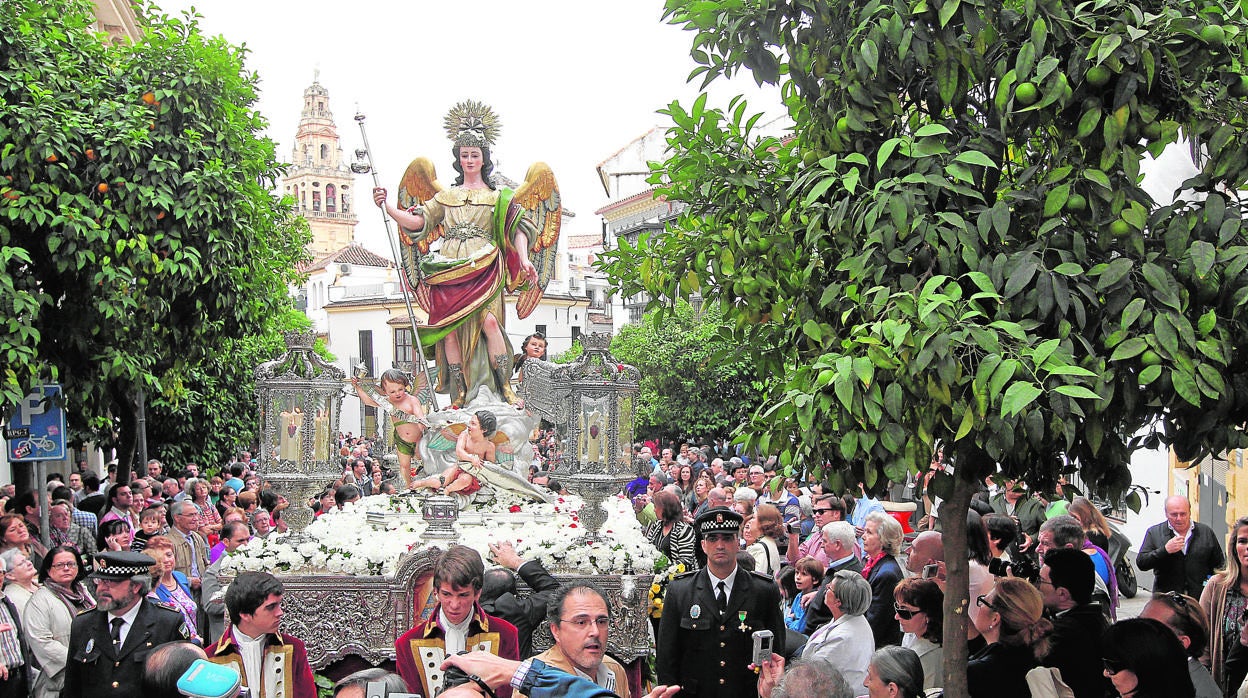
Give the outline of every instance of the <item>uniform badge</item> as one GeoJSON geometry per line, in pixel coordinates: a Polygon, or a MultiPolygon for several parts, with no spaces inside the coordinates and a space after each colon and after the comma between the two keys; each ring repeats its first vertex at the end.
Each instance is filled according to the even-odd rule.
{"type": "Polygon", "coordinates": [[[701,614],[701,607],[697,604],[693,604],[690,608],[689,612],[690,618],[695,620],[699,618],[701,614]]]}
{"type": "Polygon", "coordinates": [[[84,649],[85,653],[90,654],[94,647],[94,638],[89,638],[86,645],[84,649]]]}

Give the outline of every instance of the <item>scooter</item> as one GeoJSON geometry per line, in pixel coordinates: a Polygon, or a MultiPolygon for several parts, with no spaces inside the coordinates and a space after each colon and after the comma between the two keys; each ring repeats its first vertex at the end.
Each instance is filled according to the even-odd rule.
{"type": "Polygon", "coordinates": [[[1111,522],[1110,526],[1112,533],[1109,539],[1107,552],[1113,562],[1119,592],[1126,598],[1130,599],[1135,597],[1138,591],[1137,579],[1134,567],[1127,557],[1127,553],[1130,547],[1130,540],[1118,527],[1111,522]]]}

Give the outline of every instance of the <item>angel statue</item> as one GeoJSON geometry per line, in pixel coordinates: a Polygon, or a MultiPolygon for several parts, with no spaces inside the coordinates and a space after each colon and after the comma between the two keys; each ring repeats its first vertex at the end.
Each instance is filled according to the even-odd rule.
{"type": "Polygon", "coordinates": [[[449,421],[463,414],[447,411],[432,415],[431,419],[448,420],[440,426],[435,423],[426,443],[434,462],[443,461],[450,463],[439,474],[412,482],[413,489],[434,489],[448,495],[458,495],[462,507],[467,505],[483,486],[506,490],[525,498],[540,501],[549,501],[553,498],[550,492],[530,483],[515,472],[515,454],[510,435],[501,429],[496,415],[488,410],[478,410],[466,421],[449,421]]]}
{"type": "Polygon", "coordinates": [[[504,330],[504,292],[520,292],[515,306],[520,319],[528,316],[540,301],[544,287],[554,273],[556,247],[562,215],[561,200],[553,173],[543,162],[532,165],[518,190],[501,187],[493,176],[490,149],[502,127],[496,114],[485,104],[467,100],[453,107],[443,122],[453,143],[454,168],[460,175],[449,189],[438,183],[432,162],[418,157],[407,167],[399,188],[397,206],[388,203],[385,188],[373,189],[374,202],[399,224],[404,271],[418,305],[428,313],[428,322],[418,328],[421,346],[437,361],[437,392],[450,395],[452,407],[459,408],[474,399],[484,386],[514,406],[520,402],[510,385],[514,352],[504,330]]]}

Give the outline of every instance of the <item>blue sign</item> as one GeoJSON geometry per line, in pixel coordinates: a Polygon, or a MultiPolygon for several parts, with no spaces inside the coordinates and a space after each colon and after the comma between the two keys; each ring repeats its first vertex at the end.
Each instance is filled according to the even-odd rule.
{"type": "Polygon", "coordinates": [[[61,385],[44,385],[37,391],[28,395],[18,403],[4,432],[8,450],[8,459],[13,461],[62,460],[66,459],[65,426],[65,412],[56,402],[61,393],[61,385]]]}

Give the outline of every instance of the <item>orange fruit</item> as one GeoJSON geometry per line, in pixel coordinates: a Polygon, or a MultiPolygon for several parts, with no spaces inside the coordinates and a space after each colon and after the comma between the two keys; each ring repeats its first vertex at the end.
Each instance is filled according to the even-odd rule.
{"type": "Polygon", "coordinates": [[[97,159],[96,152],[92,149],[87,149],[85,154],[88,160],[93,161],[97,159]]]}
{"type": "Polygon", "coordinates": [[[54,154],[51,154],[46,157],[46,161],[50,163],[54,163],[58,161],[59,158],[54,154]]]}
{"type": "Polygon", "coordinates": [[[147,104],[151,105],[155,104],[156,100],[154,93],[149,91],[142,95],[142,101],[147,104]]]}
{"type": "Polygon", "coordinates": [[[1036,102],[1038,95],[1038,91],[1035,85],[1030,82],[1025,82],[1018,85],[1015,92],[1015,98],[1021,104],[1026,105],[1030,105],[1036,102]]]}
{"type": "Polygon", "coordinates": [[[103,194],[107,193],[109,190],[109,184],[105,182],[100,182],[96,188],[98,193],[103,194]]]}
{"type": "Polygon", "coordinates": [[[163,220],[166,216],[167,215],[165,211],[159,211],[156,216],[156,220],[163,220]]]}

